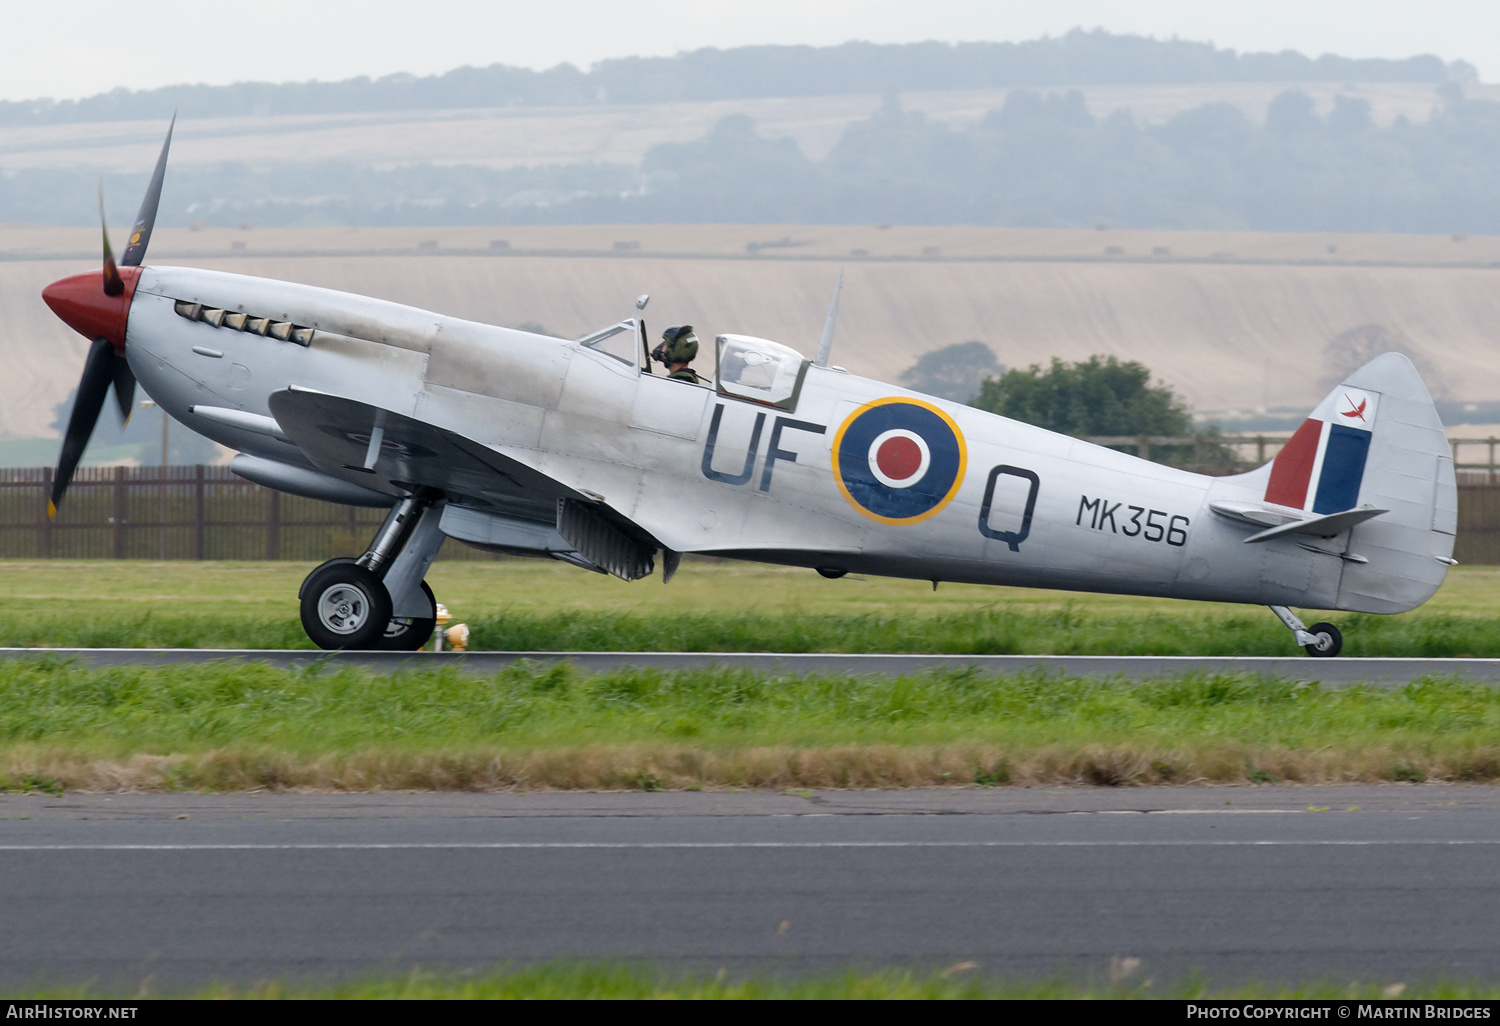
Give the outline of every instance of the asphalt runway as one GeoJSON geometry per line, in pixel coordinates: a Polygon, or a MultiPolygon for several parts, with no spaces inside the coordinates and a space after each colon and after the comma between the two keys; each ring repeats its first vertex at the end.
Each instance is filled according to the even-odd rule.
{"type": "Polygon", "coordinates": [[[1500,788],[1392,784],[1388,786],[1086,789],[967,789],[872,792],[738,793],[0,796],[0,985],[91,980],[103,987],[162,991],[211,980],[318,979],[423,966],[461,969],[575,956],[643,960],[669,969],[785,973],[895,965],[935,968],[973,961],[986,971],[1024,978],[1063,973],[1096,981],[1133,966],[1134,979],[1165,980],[1193,971],[1214,980],[1407,982],[1435,977],[1500,979],[1500,788]]]}
{"type": "Polygon", "coordinates": [[[668,669],[713,666],[785,673],[898,675],[932,670],[972,668],[982,673],[1007,674],[1026,672],[1135,679],[1170,677],[1191,673],[1244,673],[1329,684],[1369,683],[1396,686],[1430,675],[1465,677],[1475,681],[1500,682],[1500,659],[1447,658],[1159,657],[1008,655],[555,652],[467,652],[459,653],[331,652],[288,650],[47,648],[42,649],[0,648],[0,659],[66,659],[91,667],[196,664],[230,660],[251,661],[292,668],[355,666],[386,672],[412,667],[448,667],[478,674],[492,673],[523,660],[548,665],[566,661],[586,671],[601,672],[632,666],[668,669]]]}

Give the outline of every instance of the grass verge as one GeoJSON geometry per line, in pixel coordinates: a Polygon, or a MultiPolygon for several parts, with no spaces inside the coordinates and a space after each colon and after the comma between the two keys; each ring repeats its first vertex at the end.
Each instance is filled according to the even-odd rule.
{"type": "MultiPolygon", "coordinates": [[[[951,614],[869,613],[697,613],[684,611],[665,616],[612,611],[514,612],[470,619],[471,649],[493,651],[782,652],[1226,656],[1301,656],[1289,632],[1262,609],[1241,608],[1232,613],[1181,610],[1182,614],[1115,615],[1095,613],[1086,605],[1066,604],[1054,609],[975,609],[951,614]]],[[[115,611],[105,615],[0,616],[0,647],[312,649],[295,615],[284,618],[246,619],[228,615],[115,611]]],[[[1335,617],[1345,637],[1345,656],[1500,657],[1500,618],[1436,614],[1390,617],[1344,613],[1335,617]]]]}
{"type": "MultiPolygon", "coordinates": [[[[631,585],[555,563],[517,559],[500,563],[436,563],[428,577],[440,600],[473,629],[472,647],[491,650],[778,651],[1192,655],[1300,655],[1288,632],[1264,609],[1246,606],[947,584],[935,593],[923,582],[871,579],[825,580],[810,572],[749,564],[688,561],[668,588],[652,580],[631,585]]],[[[0,645],[25,647],[311,648],[298,622],[295,593],[309,565],[287,563],[14,562],[3,563],[6,587],[0,598],[0,645]]],[[[1328,616],[1344,630],[1346,655],[1500,657],[1500,569],[1457,567],[1434,600],[1413,613],[1390,617],[1340,614],[1328,616]]],[[[1326,618],[1308,611],[1308,623],[1326,618]]]]}
{"type": "MultiPolygon", "coordinates": [[[[1290,985],[1262,983],[1214,986],[1192,977],[1163,985],[1136,976],[1110,983],[1081,982],[1061,976],[1038,981],[1011,980],[985,973],[976,962],[961,962],[944,969],[925,972],[895,969],[870,972],[853,971],[783,978],[763,976],[733,977],[721,970],[716,974],[668,973],[619,963],[558,963],[466,973],[414,970],[398,975],[357,978],[327,985],[265,980],[249,985],[216,984],[194,991],[150,995],[202,999],[692,999],[704,1000],[785,999],[1160,999],[1183,1000],[1245,999],[1266,1000],[1494,1000],[1500,997],[1500,986],[1434,980],[1417,984],[1325,981],[1290,985]]],[[[80,989],[44,988],[23,998],[76,999],[144,996],[80,989]]]]}
{"type": "MultiPolygon", "coordinates": [[[[898,613],[776,615],[745,611],[732,616],[680,613],[667,619],[616,612],[519,614],[473,621],[472,648],[500,651],[634,651],[911,653],[1205,656],[1301,656],[1287,629],[1260,608],[1244,608],[1231,615],[1099,615],[1075,603],[1043,610],[979,609],[948,615],[911,616],[898,613]]],[[[1345,656],[1500,657],[1500,619],[1436,615],[1396,618],[1346,613],[1336,617],[1346,640],[1345,656]]]]}
{"type": "Polygon", "coordinates": [[[716,787],[801,788],[1083,783],[1102,785],[1196,782],[1500,780],[1500,688],[1432,678],[1399,689],[1323,688],[1238,675],[1200,676],[1137,683],[1029,674],[1001,677],[956,670],[901,677],[774,676],[747,671],[638,669],[601,674],[523,664],[483,678],[441,670],[377,675],[353,668],[319,673],[242,664],[88,670],[62,662],[0,664],[0,785],[12,791],[238,789],[666,789],[716,787]]]}

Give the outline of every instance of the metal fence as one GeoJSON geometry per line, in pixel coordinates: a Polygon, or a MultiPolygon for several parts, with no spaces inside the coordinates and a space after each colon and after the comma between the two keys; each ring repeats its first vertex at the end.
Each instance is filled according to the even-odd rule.
{"type": "MultiPolygon", "coordinates": [[[[21,559],[291,560],[314,561],[362,552],[384,516],[382,510],[337,505],[285,494],[239,479],[227,467],[201,466],[84,468],[78,471],[54,522],[45,513],[53,477],[52,468],[0,469],[0,558],[21,559]]],[[[1455,557],[1462,564],[1500,565],[1500,486],[1493,467],[1465,465],[1460,475],[1458,533],[1455,557]]],[[[486,560],[496,557],[449,539],[438,554],[440,559],[486,560]]],[[[1147,445],[1180,444],[1185,440],[1151,438],[1147,445]]]]}
{"type": "Polygon", "coordinates": [[[1454,557],[1460,564],[1479,565],[1500,565],[1500,484],[1462,484],[1458,491],[1458,528],[1454,557]]]}
{"type": "MultiPolygon", "coordinates": [[[[77,472],[54,521],[47,518],[47,501],[53,481],[53,468],[0,469],[0,558],[81,558],[204,560],[284,560],[317,561],[339,555],[356,555],[363,550],[385,515],[383,510],[343,506],[284,494],[239,478],[226,467],[196,466],[83,468],[77,472]]],[[[491,555],[449,540],[438,558],[488,560],[491,555]]]]}
{"type": "Polygon", "coordinates": [[[1461,483],[1484,484],[1500,483],[1500,478],[1497,478],[1497,444],[1500,444],[1500,439],[1489,437],[1487,438],[1466,438],[1450,439],[1449,443],[1452,449],[1455,467],[1458,471],[1461,483]],[[1480,447],[1485,459],[1477,461],[1463,462],[1461,454],[1472,453],[1475,447],[1480,447]]]}

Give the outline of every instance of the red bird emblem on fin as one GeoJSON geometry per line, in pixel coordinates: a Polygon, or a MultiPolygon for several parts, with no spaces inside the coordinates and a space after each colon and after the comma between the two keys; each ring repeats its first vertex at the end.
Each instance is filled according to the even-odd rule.
{"type": "Polygon", "coordinates": [[[1367,407],[1368,400],[1364,399],[1356,406],[1351,398],[1346,395],[1345,400],[1350,403],[1351,409],[1348,411],[1343,411],[1341,415],[1350,418],[1357,418],[1364,422],[1364,412],[1367,407]]]}

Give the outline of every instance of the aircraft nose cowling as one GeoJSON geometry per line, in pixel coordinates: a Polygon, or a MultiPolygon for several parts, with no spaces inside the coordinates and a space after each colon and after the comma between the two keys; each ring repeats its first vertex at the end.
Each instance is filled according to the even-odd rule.
{"type": "Polygon", "coordinates": [[[123,354],[129,312],[133,295],[142,268],[125,266],[118,269],[125,286],[120,296],[110,296],[105,293],[103,271],[86,272],[55,281],[44,288],[42,294],[44,300],[57,316],[87,339],[104,338],[113,345],[117,353],[123,354]]]}

